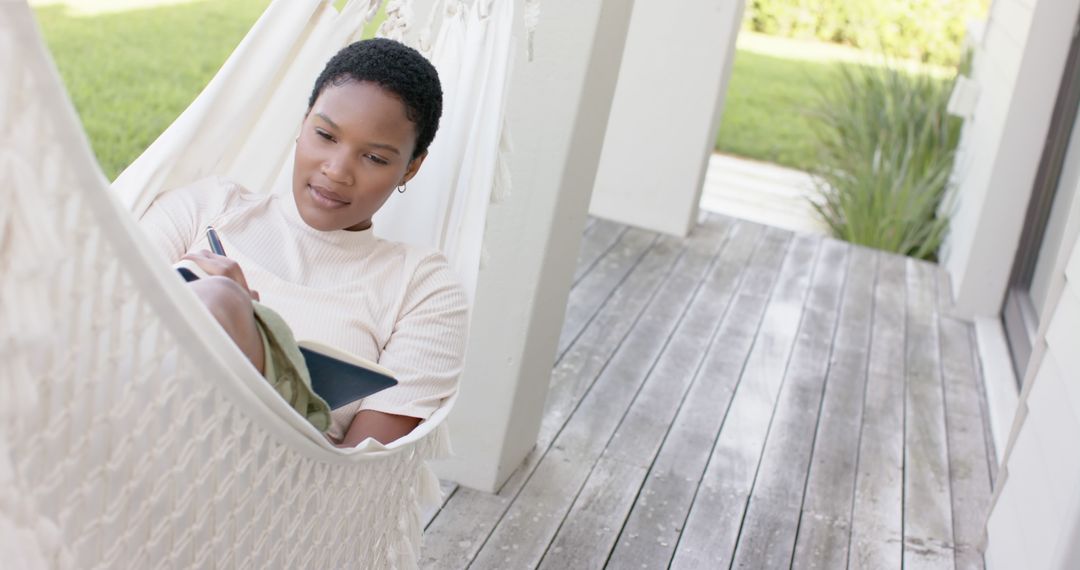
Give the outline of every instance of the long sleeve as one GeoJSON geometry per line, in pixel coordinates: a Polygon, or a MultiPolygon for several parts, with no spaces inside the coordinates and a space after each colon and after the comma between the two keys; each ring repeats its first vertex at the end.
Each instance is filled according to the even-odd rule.
{"type": "Polygon", "coordinates": [[[146,237],[167,259],[171,263],[178,261],[198,239],[203,228],[221,213],[234,185],[228,183],[217,177],[208,177],[186,186],[170,190],[157,197],[138,222],[146,237]]]}

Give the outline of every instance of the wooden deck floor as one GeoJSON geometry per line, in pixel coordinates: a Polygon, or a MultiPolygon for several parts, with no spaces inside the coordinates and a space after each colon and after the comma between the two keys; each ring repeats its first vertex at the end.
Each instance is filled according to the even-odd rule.
{"type": "Polygon", "coordinates": [[[993,477],[971,326],[950,316],[947,277],[936,266],[851,246],[837,241],[712,215],[685,241],[594,219],[587,227],[561,338],[538,445],[497,495],[448,486],[449,498],[428,524],[422,558],[426,568],[772,568],[979,568],[983,561],[976,549],[993,477]]]}

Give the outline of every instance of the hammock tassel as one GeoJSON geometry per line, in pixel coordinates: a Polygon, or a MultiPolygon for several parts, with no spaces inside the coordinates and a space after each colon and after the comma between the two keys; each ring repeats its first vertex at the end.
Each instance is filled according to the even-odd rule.
{"type": "Polygon", "coordinates": [[[405,43],[405,36],[411,28],[413,20],[413,12],[410,0],[389,0],[386,6],[386,19],[380,26],[377,32],[378,36],[405,43]]]}

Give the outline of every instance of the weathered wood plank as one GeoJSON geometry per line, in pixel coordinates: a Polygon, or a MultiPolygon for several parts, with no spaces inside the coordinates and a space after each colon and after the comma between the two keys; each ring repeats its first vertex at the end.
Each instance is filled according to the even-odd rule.
{"type": "Polygon", "coordinates": [[[662,237],[605,306],[555,368],[537,445],[496,495],[461,488],[428,530],[423,557],[425,568],[463,568],[473,559],[547,451],[555,437],[586,392],[607,364],[662,285],[673,277],[672,266],[681,259],[684,248],[719,247],[734,224],[730,218],[714,216],[706,220],[684,244],[675,238],[662,237]]]}
{"type": "Polygon", "coordinates": [[[953,528],[956,567],[965,570],[983,568],[983,558],[976,548],[981,539],[991,493],[991,483],[988,460],[991,453],[986,442],[972,339],[971,325],[953,318],[942,317],[940,323],[942,377],[945,385],[945,396],[951,489],[953,528]]]}
{"type": "Polygon", "coordinates": [[[498,493],[487,493],[460,486],[428,526],[425,532],[421,553],[420,567],[431,569],[464,569],[487,538],[494,523],[505,511],[514,497],[498,493]]]}
{"type": "Polygon", "coordinates": [[[738,286],[740,278],[762,230],[760,226],[740,224],[735,230],[722,258],[694,295],[691,305],[616,431],[601,460],[607,469],[593,472],[555,537],[541,564],[541,568],[578,567],[600,567],[604,563],[645,476],[717,330],[738,286]],[[591,482],[597,476],[607,478],[616,477],[627,483],[619,488],[612,488],[591,482]],[[598,524],[609,530],[602,533],[594,531],[598,524]]]}
{"type": "Polygon", "coordinates": [[[568,296],[567,307],[558,343],[557,354],[560,358],[598,312],[614,291],[621,284],[656,241],[658,236],[654,233],[632,228],[623,233],[619,240],[572,289],[568,296]]]}
{"type": "Polygon", "coordinates": [[[629,227],[607,220],[600,220],[590,217],[589,224],[586,228],[579,253],[572,283],[576,285],[619,240],[629,227]]]}
{"type": "Polygon", "coordinates": [[[687,309],[703,278],[717,262],[721,244],[713,242],[710,247],[689,248],[673,275],[653,301],[558,435],[552,445],[474,560],[472,568],[529,568],[539,561],[612,433],[687,309]]]}
{"type": "Polygon", "coordinates": [[[952,316],[955,309],[955,301],[952,288],[951,280],[948,272],[942,267],[937,267],[934,273],[937,280],[937,306],[940,317],[952,316]]]}
{"type": "Polygon", "coordinates": [[[867,380],[865,390],[851,527],[851,540],[849,552],[849,567],[863,569],[898,568],[902,565],[903,515],[904,373],[905,296],[905,258],[884,253],[880,258],[874,296],[874,308],[867,380]]]}
{"type": "Polygon", "coordinates": [[[686,316],[682,321],[605,451],[606,454],[622,461],[647,467],[651,465],[688,390],[701,370],[711,345],[720,340],[719,331],[749,266],[755,261],[752,257],[764,234],[765,227],[741,222],[725,250],[720,263],[716,264],[695,295],[686,316]]]}
{"type": "MultiPolygon", "coordinates": [[[[649,360],[645,355],[613,357],[625,351],[640,353],[649,345],[631,340],[638,328],[657,331],[655,306],[683,270],[683,247],[677,239],[664,237],[647,247],[608,294],[593,306],[594,313],[556,366],[538,447],[499,494],[445,487],[453,492],[441,510],[423,514],[431,522],[422,554],[425,568],[479,567],[657,568],[696,562],[710,568],[724,565],[813,568],[918,566],[926,561],[980,569],[983,561],[973,545],[979,540],[992,477],[977,359],[970,325],[950,316],[947,275],[932,266],[905,260],[852,246],[833,344],[827,353],[828,311],[814,308],[836,302],[835,290],[820,286],[815,268],[803,313],[786,324],[798,328],[772,408],[742,406],[745,416],[767,426],[757,452],[725,467],[739,482],[756,460],[749,493],[731,485],[709,497],[702,482],[714,445],[732,423],[742,385],[754,373],[754,356],[766,341],[778,353],[776,338],[762,332],[785,319],[764,317],[780,294],[777,276],[789,247],[787,233],[746,224],[765,236],[746,261],[721,268],[740,231],[734,231],[709,276],[681,314],[645,376],[629,380],[611,368],[649,360]],[[951,541],[925,541],[915,534],[926,512],[912,513],[912,499],[944,491],[951,541]],[[738,537],[727,557],[689,556],[681,551],[694,531],[686,514],[711,508],[706,536],[738,537]],[[944,463],[925,471],[916,465],[934,456],[933,449],[945,450],[947,487],[925,486],[944,463]],[[724,270],[740,277],[729,308],[715,312],[727,293],[712,283],[724,270]],[[915,429],[925,411],[936,406],[943,431],[937,439],[915,429]],[[919,386],[937,373],[937,393],[919,386]],[[936,296],[914,283],[936,284],[936,296]],[[812,425],[815,407],[821,409],[816,428],[812,425]],[[712,286],[714,299],[702,301],[712,286]],[[827,364],[828,372],[810,372],[827,364]]],[[[818,265],[844,275],[823,244],[818,265]]],[[[609,271],[598,257],[595,270],[609,271]]],[[[755,392],[766,403],[767,389],[755,392]]]]}
{"type": "MultiPolygon", "coordinates": [[[[874,317],[874,302],[881,252],[869,248],[853,245],[851,255],[852,266],[849,270],[841,319],[833,345],[838,349],[857,350],[868,355],[870,350],[870,339],[874,317]]],[[[862,409],[861,397],[858,402],[858,411],[862,409]]]]}
{"type": "Polygon", "coordinates": [[[745,512],[745,516],[731,564],[732,568],[756,569],[763,568],[785,568],[790,567],[800,513],[798,506],[794,506],[783,500],[776,500],[751,494],[745,512]]]}
{"type": "Polygon", "coordinates": [[[906,378],[904,492],[904,566],[910,568],[954,568],[953,534],[948,453],[938,331],[937,267],[925,262],[907,259],[906,378]]]}
{"type": "Polygon", "coordinates": [[[851,517],[836,518],[804,510],[800,517],[794,554],[791,568],[821,570],[829,570],[847,567],[850,533],[850,525],[843,521],[851,517]]]}
{"type": "Polygon", "coordinates": [[[609,566],[615,568],[644,566],[650,568],[665,568],[671,559],[715,440],[740,374],[750,350],[790,240],[790,232],[767,228],[745,271],[736,297],[721,323],[720,328],[655,460],[609,559],[609,566]]]}
{"type": "MultiPolygon", "coordinates": [[[[617,303],[610,303],[604,308],[608,315],[601,313],[556,369],[555,376],[566,375],[572,377],[566,384],[582,387],[578,390],[568,390],[569,398],[557,398],[553,408],[549,399],[546,422],[542,425],[539,444],[497,495],[470,492],[462,495],[462,516],[456,516],[453,511],[457,506],[452,500],[448,507],[447,524],[442,528],[436,548],[427,548],[433,567],[461,567],[474,557],[479,548],[534,470],[562,425],[562,421],[552,421],[552,418],[567,417],[577,405],[580,397],[604,367],[631,327],[639,318],[640,311],[652,297],[653,291],[640,291],[640,295],[630,293],[619,298],[627,305],[618,310],[617,303]],[[477,503],[486,503],[489,507],[478,511],[477,503]],[[466,543],[470,546],[463,551],[457,545],[466,543]]],[[[730,220],[719,218],[711,221],[691,238],[690,243],[705,243],[715,245],[729,226],[730,220]]],[[[626,282],[631,284],[643,281],[635,278],[626,282]]],[[[557,395],[558,386],[554,386],[552,396],[557,395]]]]}
{"type": "Polygon", "coordinates": [[[804,310],[795,347],[780,391],[739,537],[733,565],[740,568],[770,568],[790,566],[794,547],[822,397],[847,272],[849,247],[841,241],[824,240],[804,310]]]}
{"type": "MultiPolygon", "coordinates": [[[[663,284],[672,277],[672,271],[687,247],[680,239],[663,235],[622,285],[616,291],[578,339],[556,364],[553,370],[537,444],[545,450],[609,360],[663,284]]],[[[724,218],[711,223],[700,231],[699,239],[688,244],[708,243],[712,245],[723,240],[734,223],[724,218]]]]}
{"type": "Polygon", "coordinates": [[[682,533],[672,563],[672,568],[703,568],[729,565],[734,552],[739,530],[758,468],[773,412],[795,343],[796,331],[792,324],[799,321],[810,285],[821,240],[817,236],[796,235],[786,258],[745,366],[682,533]]]}
{"type": "MultiPolygon", "coordinates": [[[[997,460],[988,414],[985,390],[975,328],[971,322],[954,314],[955,306],[950,275],[943,267],[938,272],[939,311],[942,322],[949,317],[964,324],[969,338],[967,342],[968,348],[966,358],[962,348],[956,348],[951,359],[968,362],[967,368],[973,380],[976,396],[975,400],[981,416],[983,439],[987,448],[986,457],[991,486],[996,478],[997,460]]],[[[947,364],[944,337],[946,327],[942,324],[943,346],[943,364],[947,364]]],[[[950,384],[946,379],[946,391],[950,389],[950,384]]],[[[961,381],[961,385],[968,384],[961,381]]]]}
{"type": "Polygon", "coordinates": [[[647,467],[625,463],[619,460],[603,456],[596,464],[565,520],[540,562],[539,568],[560,570],[573,569],[598,569],[604,567],[611,545],[616,539],[623,521],[633,505],[637,490],[647,473],[647,467]]]}
{"type": "MultiPolygon", "coordinates": [[[[680,239],[665,237],[659,239],[610,299],[554,369],[545,414],[537,445],[498,493],[490,494],[462,488],[457,491],[431,523],[426,533],[422,561],[424,568],[463,568],[471,561],[547,450],[558,431],[638,320],[642,312],[666,280],[672,278],[672,269],[684,250],[680,239]]],[[[697,234],[699,240],[706,242],[722,239],[732,222],[726,218],[716,218],[697,234]]]]}
{"type": "Polygon", "coordinates": [[[827,569],[844,567],[847,563],[851,513],[862,411],[873,309],[873,298],[878,255],[871,249],[852,247],[840,318],[835,338],[818,421],[792,563],[792,568],[812,568],[827,569]]]}

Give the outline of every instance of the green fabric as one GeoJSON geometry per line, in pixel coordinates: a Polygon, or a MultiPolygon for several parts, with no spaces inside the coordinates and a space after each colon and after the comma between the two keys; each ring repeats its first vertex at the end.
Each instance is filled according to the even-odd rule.
{"type": "Polygon", "coordinates": [[[291,407],[307,419],[315,427],[324,433],[330,426],[330,410],[328,404],[311,389],[311,379],[305,361],[291,330],[280,315],[271,309],[257,302],[253,302],[254,315],[258,326],[262,334],[265,358],[265,378],[291,407]]]}

